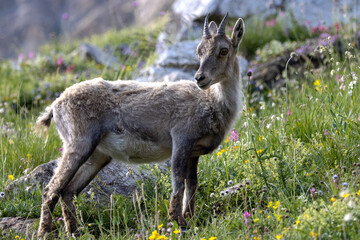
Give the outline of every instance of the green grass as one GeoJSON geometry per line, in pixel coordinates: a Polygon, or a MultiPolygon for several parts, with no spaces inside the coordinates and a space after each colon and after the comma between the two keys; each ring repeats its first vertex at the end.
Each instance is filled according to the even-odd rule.
{"type": "MultiPolygon", "coordinates": [[[[143,239],[148,239],[155,230],[169,239],[208,239],[214,237],[224,239],[360,239],[359,229],[360,169],[360,104],[357,100],[360,93],[359,83],[351,84],[360,73],[357,57],[341,59],[334,54],[331,46],[325,49],[329,56],[329,64],[319,69],[308,69],[304,77],[292,77],[288,83],[289,93],[282,88],[262,91],[254,93],[244,90],[247,100],[252,104],[245,107],[242,116],[235,126],[239,141],[225,140],[217,151],[201,158],[198,171],[199,179],[196,216],[189,221],[190,229],[181,237],[175,233],[161,233],[161,228],[168,228],[168,212],[171,190],[171,172],[163,173],[156,167],[150,170],[155,180],[138,182],[140,191],[132,197],[112,195],[112,204],[99,207],[95,200],[89,201],[81,194],[76,200],[82,235],[76,239],[135,239],[140,233],[143,239]],[[242,183],[240,189],[235,194],[223,194],[225,188],[242,183]],[[246,211],[252,215],[245,222],[244,215],[246,211]]],[[[48,138],[43,134],[35,135],[34,124],[39,112],[62,90],[75,82],[101,75],[111,79],[131,77],[136,69],[139,58],[149,59],[153,58],[154,45],[153,38],[144,37],[130,40],[127,44],[139,46],[148,44],[143,53],[125,61],[124,65],[130,67],[119,71],[109,70],[90,61],[83,62],[78,59],[66,59],[66,56],[77,46],[56,46],[57,53],[65,54],[65,62],[77,66],[74,72],[66,73],[51,63],[35,63],[26,60],[21,70],[13,70],[7,62],[0,63],[0,104],[1,112],[0,157],[0,192],[22,175],[25,170],[58,157],[61,143],[52,124],[48,138]]],[[[41,195],[40,190],[30,193],[24,189],[0,199],[0,217],[16,216],[38,218],[40,213],[41,195]]],[[[95,37],[89,39],[101,46],[127,41],[128,30],[121,32],[111,31],[105,38],[95,37]]],[[[58,205],[54,213],[54,222],[60,239],[66,239],[63,221],[56,220],[62,215],[58,205]]],[[[247,41],[259,38],[255,33],[249,33],[247,41]]],[[[16,233],[9,233],[3,237],[7,239],[15,238],[16,233]]],[[[358,55],[357,49],[348,48],[353,57],[358,55]]],[[[138,30],[144,36],[148,36],[148,31],[138,30]]],[[[43,53],[50,50],[48,45],[43,53]]],[[[178,229],[175,224],[171,230],[178,229]]]]}

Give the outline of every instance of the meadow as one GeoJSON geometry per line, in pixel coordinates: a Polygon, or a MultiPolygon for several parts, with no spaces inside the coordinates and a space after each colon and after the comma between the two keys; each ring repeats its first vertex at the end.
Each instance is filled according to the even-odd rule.
{"type": "MultiPolygon", "coordinates": [[[[356,36],[357,31],[352,24],[344,25],[338,24],[330,28],[313,28],[300,24],[292,24],[286,32],[281,21],[270,21],[265,23],[253,22],[253,26],[247,28],[240,52],[258,63],[280,54],[285,48],[294,51],[288,58],[297,57],[297,48],[307,38],[317,38],[325,33],[329,36],[338,35],[346,48],[343,55],[337,53],[329,38],[324,37],[326,43],[316,49],[326,55],[325,64],[317,68],[310,64],[300,71],[287,68],[283,75],[283,84],[276,88],[269,88],[263,82],[251,83],[252,71],[244,79],[245,106],[241,117],[230,134],[216,151],[201,158],[198,172],[199,184],[196,215],[189,222],[190,228],[182,235],[175,222],[169,222],[168,212],[171,190],[171,172],[162,173],[156,166],[150,171],[156,178],[146,181],[138,180],[139,190],[131,197],[111,194],[111,204],[100,207],[96,201],[88,201],[82,194],[75,200],[78,208],[77,214],[81,228],[81,235],[75,239],[201,239],[360,239],[360,217],[360,102],[356,100],[360,93],[358,78],[360,70],[356,36]]],[[[29,193],[27,189],[11,194],[5,193],[6,186],[37,166],[60,156],[61,143],[53,123],[48,134],[39,135],[34,133],[36,119],[40,111],[53,101],[65,88],[77,82],[100,76],[109,80],[133,78],[144,67],[154,62],[157,36],[164,24],[162,22],[149,29],[135,28],[118,31],[111,30],[102,36],[95,36],[82,40],[101,47],[125,44],[132,51],[125,53],[117,53],[122,65],[121,69],[109,69],[90,60],[85,61],[70,54],[81,42],[62,43],[56,39],[38,52],[30,54],[20,54],[16,62],[0,61],[0,165],[0,217],[40,218],[41,190],[29,193]]],[[[54,223],[59,239],[67,239],[59,205],[54,211],[54,223]]],[[[30,239],[15,232],[3,231],[0,235],[2,239],[30,239]]]]}

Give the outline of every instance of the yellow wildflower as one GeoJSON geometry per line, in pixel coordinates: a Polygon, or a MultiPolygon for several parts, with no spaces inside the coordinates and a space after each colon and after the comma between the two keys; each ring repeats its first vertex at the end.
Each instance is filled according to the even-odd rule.
{"type": "Polygon", "coordinates": [[[263,152],[263,149],[259,149],[257,152],[257,154],[259,154],[263,152]]]}
{"type": "Polygon", "coordinates": [[[321,81],[319,79],[314,82],[314,86],[321,86],[321,81]]]}
{"type": "Polygon", "coordinates": [[[270,219],[272,217],[269,215],[268,214],[267,219],[270,219]]]}
{"type": "Polygon", "coordinates": [[[256,240],[260,240],[260,238],[259,237],[255,237],[252,239],[256,240]]]}
{"type": "Polygon", "coordinates": [[[26,155],[29,160],[31,159],[31,154],[27,153],[29,154],[26,155]]]}
{"type": "Polygon", "coordinates": [[[130,66],[126,66],[125,70],[127,71],[131,71],[132,67],[130,66]]]}
{"type": "Polygon", "coordinates": [[[178,230],[174,230],[173,233],[175,234],[179,234],[180,232],[180,230],[176,229],[178,230]]]}
{"type": "Polygon", "coordinates": [[[151,240],[158,239],[159,235],[156,229],[154,232],[153,230],[151,237],[150,235],[149,240],[151,240]]]}
{"type": "Polygon", "coordinates": [[[15,239],[19,239],[19,236],[17,235],[16,234],[15,239]]]}
{"type": "Polygon", "coordinates": [[[280,240],[283,236],[282,233],[281,235],[277,235],[276,238],[276,239],[280,240]]]}
{"type": "Polygon", "coordinates": [[[10,146],[11,145],[15,144],[14,143],[14,142],[11,138],[9,141],[10,146]]]}
{"type": "Polygon", "coordinates": [[[216,237],[214,237],[212,236],[208,239],[210,240],[214,240],[218,238],[216,237]]]}
{"type": "Polygon", "coordinates": [[[268,208],[272,207],[273,203],[271,200],[268,204],[268,208]]]}
{"type": "Polygon", "coordinates": [[[262,209],[261,211],[260,209],[259,213],[263,213],[262,209]]]}
{"type": "Polygon", "coordinates": [[[275,206],[274,204],[273,209],[275,209],[275,210],[279,207],[280,203],[280,201],[276,201],[275,206]]]}
{"type": "MultiPolygon", "coordinates": [[[[248,163],[249,161],[250,160],[246,160],[245,163],[248,163]]],[[[360,190],[359,191],[360,193],[360,190]]]]}
{"type": "Polygon", "coordinates": [[[309,175],[309,173],[306,173],[307,178],[309,175]]]}
{"type": "Polygon", "coordinates": [[[344,199],[348,197],[349,196],[351,195],[349,193],[345,193],[343,196],[344,199]]]}
{"type": "Polygon", "coordinates": [[[161,229],[163,225],[164,224],[160,224],[159,226],[158,224],[158,229],[161,229]]]}
{"type": "Polygon", "coordinates": [[[330,202],[335,202],[335,198],[333,197],[332,196],[330,200],[332,201],[330,202]]]}
{"type": "Polygon", "coordinates": [[[202,238],[199,240],[206,240],[208,239],[202,238]]]}
{"type": "Polygon", "coordinates": [[[8,179],[10,180],[14,180],[14,176],[12,175],[8,175],[8,179]]]}
{"type": "Polygon", "coordinates": [[[299,225],[300,221],[301,220],[296,220],[295,224],[298,225],[299,225]]]}
{"type": "Polygon", "coordinates": [[[355,194],[358,196],[360,196],[360,190],[355,194]]]}
{"type": "Polygon", "coordinates": [[[264,136],[259,136],[259,142],[263,141],[261,140],[264,139],[264,136]]]}
{"type": "Polygon", "coordinates": [[[310,234],[310,236],[315,237],[319,236],[318,235],[318,234],[311,231],[310,234]]]}
{"type": "Polygon", "coordinates": [[[254,222],[254,223],[259,221],[259,218],[257,218],[253,220],[254,222]]]}
{"type": "Polygon", "coordinates": [[[282,216],[283,215],[277,215],[277,221],[280,221],[282,216]]]}
{"type": "Polygon", "coordinates": [[[158,237],[155,239],[163,240],[167,240],[168,238],[164,235],[162,235],[158,237]]]}

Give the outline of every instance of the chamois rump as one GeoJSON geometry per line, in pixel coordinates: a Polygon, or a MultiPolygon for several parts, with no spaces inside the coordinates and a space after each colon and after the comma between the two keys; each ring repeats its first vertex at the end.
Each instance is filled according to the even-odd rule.
{"type": "Polygon", "coordinates": [[[195,208],[195,193],[198,187],[197,170],[199,156],[210,153],[217,148],[229,130],[242,109],[242,95],[237,51],[245,30],[244,22],[240,17],[234,26],[231,37],[226,37],[225,30],[228,15],[226,14],[218,28],[215,22],[208,23],[208,16],[205,20],[202,39],[196,51],[201,64],[195,75],[195,81],[186,80],[170,83],[142,83],[134,81],[108,81],[98,78],[76,84],[66,89],[45,111],[36,121],[39,126],[49,127],[52,119],[63,142],[63,154],[54,175],[43,192],[40,223],[37,237],[45,237],[52,229],[52,212],[60,199],[67,234],[76,233],[78,226],[73,198],[83,190],[104,166],[114,159],[130,163],[142,163],[161,162],[171,157],[172,181],[173,190],[170,203],[169,216],[181,226],[187,226],[186,218],[193,216],[195,208]]]}

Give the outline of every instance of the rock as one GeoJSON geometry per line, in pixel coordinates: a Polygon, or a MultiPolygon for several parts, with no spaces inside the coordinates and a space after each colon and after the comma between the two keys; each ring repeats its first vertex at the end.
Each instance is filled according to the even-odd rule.
{"type": "MultiPolygon", "coordinates": [[[[195,40],[193,41],[182,41],[170,46],[170,47],[161,53],[159,57],[154,66],[151,66],[145,69],[140,72],[140,76],[135,80],[143,82],[171,82],[179,80],[194,80],[194,76],[199,66],[199,61],[196,55],[196,49],[198,44],[201,40],[195,40]]],[[[245,76],[247,72],[248,65],[248,61],[243,57],[239,57],[239,63],[241,71],[241,75],[245,76]]]]}
{"type": "Polygon", "coordinates": [[[2,232],[2,239],[10,239],[10,234],[11,232],[15,232],[16,234],[20,234],[29,238],[27,239],[34,239],[36,235],[36,230],[33,229],[34,223],[38,220],[36,219],[27,219],[19,217],[8,217],[4,218],[0,218],[0,232],[2,232]]]}
{"type": "Polygon", "coordinates": [[[174,43],[181,40],[192,39],[197,38],[201,30],[205,16],[209,14],[211,20],[219,22],[226,13],[229,12],[229,17],[235,19],[241,17],[246,19],[246,22],[251,22],[252,20],[263,21],[270,18],[275,19],[279,16],[285,23],[290,23],[292,13],[295,19],[300,25],[307,25],[311,28],[312,27],[321,25],[326,26],[333,26],[336,21],[347,23],[351,22],[351,16],[358,16],[360,13],[360,2],[356,2],[348,0],[342,0],[330,2],[326,0],[306,0],[302,1],[280,0],[261,0],[257,1],[237,0],[226,0],[222,1],[212,0],[175,0],[171,8],[173,15],[172,20],[167,25],[164,31],[159,37],[159,49],[163,49],[167,43],[174,43]]]}
{"type": "Polygon", "coordinates": [[[195,71],[186,71],[181,69],[171,68],[166,68],[155,66],[150,66],[140,72],[140,76],[136,80],[140,82],[172,82],[180,80],[194,80],[195,71]]]}
{"type": "MultiPolygon", "coordinates": [[[[319,51],[320,46],[329,44],[329,40],[326,36],[325,38],[309,39],[298,48],[294,50],[295,56],[289,61],[288,65],[289,69],[288,73],[291,77],[292,72],[297,72],[297,74],[301,74],[311,65],[314,69],[319,68],[325,64],[327,64],[328,59],[327,57],[328,53],[319,51]]],[[[271,88],[281,85],[285,81],[283,74],[285,70],[286,64],[290,57],[291,50],[287,49],[277,56],[272,57],[269,61],[251,66],[253,74],[251,78],[254,83],[258,83],[263,82],[271,88]]],[[[340,36],[330,36],[331,41],[335,51],[339,56],[344,57],[347,49],[347,45],[340,36]]],[[[354,44],[354,49],[360,48],[360,34],[355,34],[349,38],[354,44]]]]}
{"type": "Polygon", "coordinates": [[[79,47],[71,54],[71,56],[80,55],[83,60],[87,59],[86,58],[95,60],[97,64],[101,64],[114,69],[119,69],[120,65],[117,57],[107,53],[103,51],[99,48],[89,43],[81,43],[79,47]]]}
{"type": "MultiPolygon", "coordinates": [[[[93,194],[94,199],[107,202],[111,194],[120,194],[128,196],[137,188],[136,181],[142,179],[150,179],[149,169],[155,166],[153,165],[128,165],[119,161],[113,161],[103,168],[93,180],[82,192],[88,197],[93,194]]],[[[7,187],[6,192],[9,194],[20,191],[24,189],[29,192],[35,191],[39,186],[42,188],[49,182],[54,173],[54,171],[57,166],[58,159],[38,166],[30,173],[16,180],[7,187]]],[[[168,168],[168,162],[166,162],[158,165],[161,171],[166,172],[168,168]]]]}
{"type": "Polygon", "coordinates": [[[168,68],[179,68],[197,70],[199,65],[199,61],[196,55],[196,48],[199,43],[199,39],[195,41],[182,41],[170,46],[169,48],[160,55],[156,63],[157,66],[168,68]]]}

